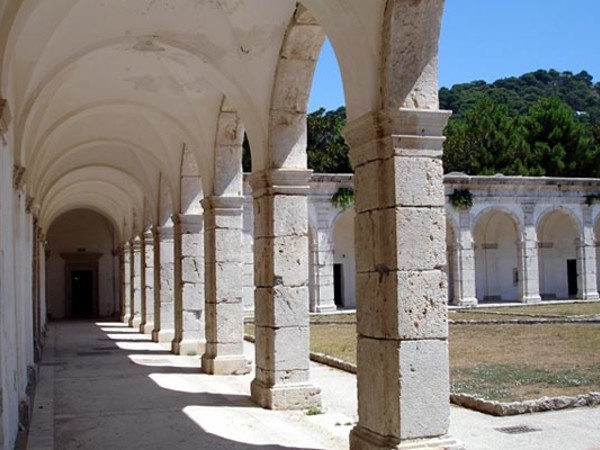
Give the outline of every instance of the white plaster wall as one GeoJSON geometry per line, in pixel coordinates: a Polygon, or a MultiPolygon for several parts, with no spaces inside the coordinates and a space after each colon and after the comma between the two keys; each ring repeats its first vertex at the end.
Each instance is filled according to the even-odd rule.
{"type": "Polygon", "coordinates": [[[578,234],[574,220],[561,211],[554,211],[545,216],[538,228],[538,240],[542,246],[539,250],[540,284],[540,294],[544,296],[550,294],[555,295],[557,299],[568,299],[567,260],[577,258],[575,244],[578,234]],[[552,248],[546,248],[549,244],[552,248]]]}
{"type": "Polygon", "coordinates": [[[346,308],[356,308],[356,291],[355,274],[356,270],[354,242],[354,208],[347,208],[339,217],[335,223],[332,235],[334,260],[334,264],[342,264],[342,278],[343,306],[346,308]]]}
{"type": "Polygon", "coordinates": [[[479,301],[487,299],[516,300],[518,296],[518,283],[515,283],[514,272],[518,269],[517,250],[516,244],[518,237],[515,223],[506,212],[493,210],[486,213],[479,219],[474,229],[476,268],[476,295],[479,301]]]}
{"type": "Polygon", "coordinates": [[[113,235],[113,227],[102,215],[90,210],[75,210],[64,214],[55,220],[48,230],[47,239],[50,256],[46,263],[48,314],[53,318],[65,318],[65,301],[66,297],[65,284],[65,262],[60,253],[75,253],[80,248],[85,248],[87,253],[103,253],[98,262],[98,287],[99,315],[109,317],[116,313],[114,294],[118,288],[114,285],[117,281],[114,275],[116,269],[112,251],[115,247],[113,235]]]}
{"type": "Polygon", "coordinates": [[[13,449],[18,431],[19,379],[17,349],[17,331],[16,312],[14,243],[13,223],[15,212],[13,204],[13,191],[12,180],[13,160],[12,155],[0,138],[0,378],[2,394],[1,430],[0,435],[3,439],[3,449],[13,449]]]}

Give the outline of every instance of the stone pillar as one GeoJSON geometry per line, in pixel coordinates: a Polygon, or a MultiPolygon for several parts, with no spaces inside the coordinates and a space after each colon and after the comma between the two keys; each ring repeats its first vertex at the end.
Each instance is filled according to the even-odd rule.
{"type": "Polygon", "coordinates": [[[583,219],[583,233],[581,238],[577,240],[576,246],[577,248],[577,261],[578,289],[577,298],[585,300],[599,300],[596,271],[596,251],[594,230],[592,220],[592,211],[590,206],[582,205],[583,219]]]}
{"type": "Polygon", "coordinates": [[[262,407],[274,409],[303,409],[321,405],[320,389],[314,386],[310,379],[309,359],[308,270],[308,242],[307,197],[311,172],[306,170],[275,170],[253,174],[251,179],[254,201],[254,239],[255,301],[255,326],[256,376],[251,385],[251,398],[262,407]]]}
{"type": "Polygon", "coordinates": [[[121,273],[122,285],[121,322],[128,323],[131,316],[131,247],[129,242],[125,242],[121,248],[121,254],[122,266],[121,273]]]}
{"type": "Polygon", "coordinates": [[[522,240],[517,243],[519,283],[519,301],[523,303],[533,304],[541,302],[541,297],[539,291],[539,263],[537,233],[534,221],[534,204],[522,205],[524,214],[524,226],[522,240]]]}
{"type": "Polygon", "coordinates": [[[242,197],[211,197],[203,200],[205,223],[205,248],[206,268],[205,277],[206,299],[206,351],[202,358],[202,370],[208,374],[230,375],[245,374],[250,371],[250,363],[244,355],[243,341],[244,313],[242,298],[243,286],[243,255],[241,251],[242,245],[242,197]]]}
{"type": "Polygon", "coordinates": [[[142,284],[142,252],[143,252],[141,240],[139,236],[136,236],[132,242],[131,251],[132,256],[131,265],[131,315],[129,319],[129,326],[138,329],[141,323],[142,284]]]}
{"type": "Polygon", "coordinates": [[[314,305],[311,305],[311,310],[315,312],[329,312],[337,310],[335,303],[334,293],[333,258],[333,247],[328,234],[318,230],[315,237],[315,246],[313,260],[314,267],[309,270],[314,270],[315,274],[314,305]]]}
{"type": "Polygon", "coordinates": [[[154,240],[154,236],[152,231],[146,231],[143,235],[143,255],[144,259],[143,264],[143,280],[144,282],[142,286],[143,292],[142,315],[142,321],[140,325],[140,332],[144,334],[151,334],[154,327],[154,240]]]}
{"type": "Polygon", "coordinates": [[[351,149],[351,158],[355,173],[355,218],[357,278],[357,327],[358,333],[357,356],[358,412],[359,420],[350,435],[350,449],[448,449],[461,448],[460,444],[448,436],[449,418],[449,372],[447,310],[445,219],[442,160],[442,131],[448,119],[447,112],[402,109],[381,111],[362,117],[346,126],[345,135],[351,149]]]}
{"type": "Polygon", "coordinates": [[[174,230],[173,226],[164,226],[155,228],[155,247],[154,251],[158,258],[158,264],[155,265],[155,301],[154,328],[152,334],[153,341],[163,343],[169,343],[173,340],[175,333],[175,326],[174,322],[175,314],[174,288],[175,272],[175,259],[174,230]]]}
{"type": "Polygon", "coordinates": [[[204,302],[204,253],[203,230],[203,217],[199,215],[179,215],[172,217],[175,225],[175,334],[172,345],[172,350],[175,354],[188,355],[200,355],[204,353],[205,347],[204,302]]]}
{"type": "Polygon", "coordinates": [[[470,210],[464,210],[459,213],[458,241],[456,249],[457,256],[456,275],[454,286],[455,286],[455,293],[454,306],[471,307],[478,305],[478,301],[476,297],[475,256],[474,247],[474,242],[471,229],[470,210]]]}

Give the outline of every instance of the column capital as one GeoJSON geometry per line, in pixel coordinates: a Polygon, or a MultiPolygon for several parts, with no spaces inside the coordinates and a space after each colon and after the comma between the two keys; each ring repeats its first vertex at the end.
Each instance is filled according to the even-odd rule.
{"type": "Polygon", "coordinates": [[[134,237],[131,243],[131,248],[135,251],[140,251],[142,246],[142,240],[140,236],[139,235],[134,237]]]}
{"type": "Polygon", "coordinates": [[[442,157],[442,146],[444,141],[443,130],[452,112],[443,110],[425,110],[401,108],[399,109],[384,109],[366,114],[348,123],[344,128],[343,135],[350,147],[352,161],[354,166],[362,165],[366,162],[379,159],[386,159],[394,156],[415,157],[442,157]],[[366,146],[374,141],[386,140],[390,139],[392,145],[375,145],[366,146]]]}
{"type": "Polygon", "coordinates": [[[4,134],[8,131],[8,128],[12,118],[10,110],[9,105],[6,99],[0,99],[0,137],[3,139],[4,134]]]}
{"type": "Polygon", "coordinates": [[[198,233],[202,231],[204,215],[194,214],[179,214],[172,216],[172,220],[175,225],[181,227],[181,233],[198,233]]]}
{"type": "Polygon", "coordinates": [[[168,225],[164,226],[158,226],[154,227],[154,231],[157,236],[158,236],[160,240],[168,239],[172,239],[174,236],[174,227],[171,225],[168,225]]]}
{"type": "Polygon", "coordinates": [[[306,169],[272,169],[259,172],[252,173],[249,179],[255,199],[264,195],[307,195],[310,189],[310,181],[313,171],[306,169]]]}
{"type": "Polygon", "coordinates": [[[25,182],[25,174],[26,170],[25,167],[20,166],[15,164],[13,167],[13,186],[15,190],[22,190],[24,186],[25,182]]]}
{"type": "Polygon", "coordinates": [[[206,214],[210,212],[217,215],[239,215],[243,209],[244,198],[241,196],[212,196],[210,197],[206,197],[200,202],[206,214]]]}

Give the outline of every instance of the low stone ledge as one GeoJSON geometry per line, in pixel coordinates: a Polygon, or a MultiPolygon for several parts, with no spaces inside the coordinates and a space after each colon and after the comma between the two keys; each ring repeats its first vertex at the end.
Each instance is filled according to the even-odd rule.
{"type": "Polygon", "coordinates": [[[347,362],[338,358],[333,357],[322,353],[310,352],[310,359],[315,362],[327,365],[340,370],[355,374],[357,373],[357,369],[356,365],[347,362]]]}
{"type": "Polygon", "coordinates": [[[564,396],[556,397],[543,397],[536,400],[529,400],[521,402],[510,402],[506,403],[494,401],[489,401],[479,397],[460,393],[450,395],[450,399],[453,404],[494,416],[507,416],[548,411],[552,411],[587,406],[596,406],[600,405],[600,392],[594,392],[587,394],[579,395],[575,397],[564,396]]]}
{"type": "Polygon", "coordinates": [[[575,318],[571,319],[509,319],[501,320],[503,319],[480,320],[476,319],[470,320],[449,320],[448,323],[455,325],[502,325],[506,324],[523,325],[546,324],[600,324],[600,318],[575,318]]]}

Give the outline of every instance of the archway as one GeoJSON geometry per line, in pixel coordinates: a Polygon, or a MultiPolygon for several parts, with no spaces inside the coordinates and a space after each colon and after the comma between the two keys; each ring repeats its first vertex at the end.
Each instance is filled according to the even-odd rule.
{"type": "Polygon", "coordinates": [[[580,235],[578,225],[571,215],[563,210],[553,210],[544,215],[538,224],[539,269],[540,277],[540,296],[546,300],[575,298],[579,288],[578,284],[577,255],[576,242],[580,235]]]}
{"type": "Polygon", "coordinates": [[[517,300],[519,291],[518,256],[517,250],[518,230],[515,220],[508,212],[493,209],[482,214],[477,221],[474,228],[475,256],[476,296],[480,301],[490,301],[517,300]]]}
{"type": "Polygon", "coordinates": [[[113,225],[99,213],[88,209],[76,209],[62,214],[50,225],[47,237],[48,241],[46,270],[48,309],[49,316],[53,318],[77,318],[110,317],[119,313],[116,279],[115,274],[117,269],[113,252],[115,248],[115,233],[113,225]]]}
{"type": "Polygon", "coordinates": [[[334,225],[332,233],[334,264],[334,299],[336,306],[343,308],[356,308],[356,281],[355,276],[356,272],[354,238],[354,218],[355,214],[353,208],[349,208],[340,214],[334,225]]]}

